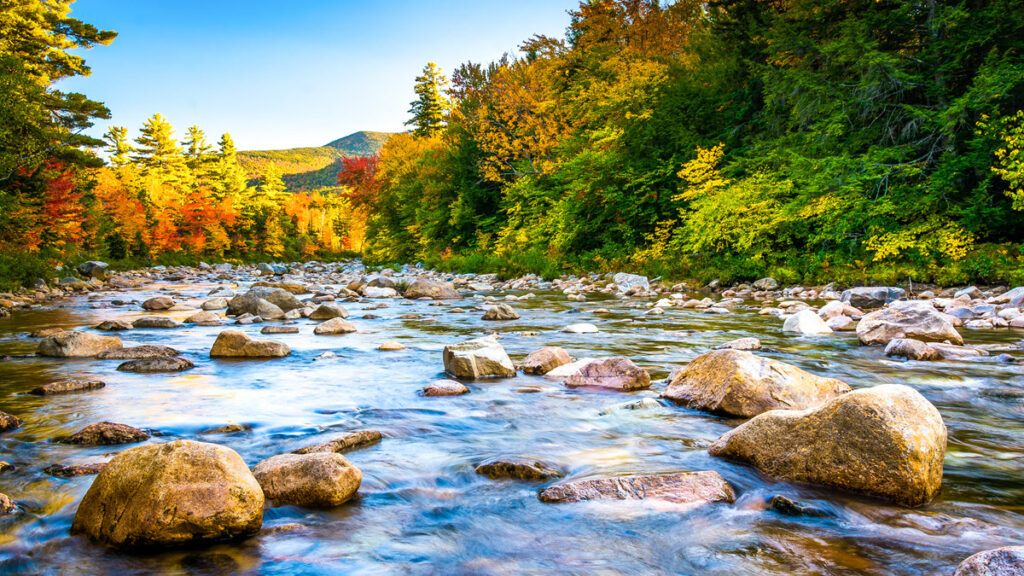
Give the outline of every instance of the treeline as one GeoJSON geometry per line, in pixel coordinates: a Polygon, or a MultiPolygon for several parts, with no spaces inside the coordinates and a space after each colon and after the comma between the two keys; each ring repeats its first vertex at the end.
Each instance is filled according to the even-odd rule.
{"type": "Polygon", "coordinates": [[[679,277],[749,279],[771,274],[786,282],[839,280],[1024,281],[1024,112],[1024,2],[1017,0],[715,0],[711,1],[590,0],[574,11],[565,39],[533,36],[513,55],[488,64],[467,63],[453,72],[450,83],[432,63],[417,80],[411,134],[394,136],[357,176],[341,174],[343,182],[363,181],[352,199],[369,212],[366,257],[377,262],[421,260],[454,268],[555,273],[570,269],[633,269],[679,277]]]}

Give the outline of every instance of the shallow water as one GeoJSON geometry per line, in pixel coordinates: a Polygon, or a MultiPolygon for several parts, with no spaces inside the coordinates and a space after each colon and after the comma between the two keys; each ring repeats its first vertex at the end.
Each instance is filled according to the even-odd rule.
{"type": "MultiPolygon", "coordinates": [[[[25,419],[23,428],[0,436],[0,459],[14,463],[16,471],[0,474],[0,489],[21,505],[23,513],[0,519],[0,573],[123,574],[438,574],[950,574],[961,560],[980,550],[1024,542],[1024,410],[1022,366],[984,361],[923,363],[886,359],[878,348],[861,347],[853,334],[801,338],[782,335],[780,319],[757,315],[755,306],[725,317],[671,308],[664,316],[644,316],[634,300],[567,301],[562,294],[540,292],[534,300],[511,303],[523,316],[513,322],[483,322],[472,297],[443,306],[387,300],[377,319],[360,318],[375,302],[344,303],[360,333],[342,336],[313,336],[313,321],[299,320],[301,334],[268,336],[287,343],[294,352],[284,360],[212,361],[207,352],[223,326],[119,332],[126,345],[165,344],[182,350],[197,368],[174,376],[117,373],[118,361],[42,359],[31,356],[38,342],[27,334],[40,328],[92,326],[104,319],[149,316],[136,305],[111,306],[112,299],[144,300],[168,286],[196,305],[215,284],[158,284],[139,290],[68,300],[51,309],[18,312],[0,322],[0,370],[0,409],[25,419]],[[666,404],[641,410],[613,409],[642,397],[657,397],[670,370],[724,342],[746,336],[761,338],[764,355],[848,382],[854,388],[892,382],[912,386],[938,407],[950,432],[942,492],[934,503],[919,509],[902,508],[829,490],[772,481],[744,465],[709,457],[706,446],[740,422],[666,404]],[[77,505],[94,478],[58,479],[41,472],[47,465],[94,462],[130,446],[82,448],[56,440],[102,419],[159,431],[150,443],[189,438],[228,445],[252,465],[266,457],[327,440],[350,429],[378,429],[386,435],[380,444],[345,455],[365,474],[358,498],[332,511],[267,506],[264,528],[300,523],[301,529],[264,533],[245,541],[202,549],[138,555],[113,552],[67,533],[77,505]],[[441,349],[447,344],[483,334],[494,329],[514,361],[545,345],[563,346],[575,357],[627,356],[650,371],[656,382],[650,391],[627,393],[574,390],[534,376],[469,383],[470,395],[427,399],[416,394],[425,383],[442,376],[441,349]],[[696,470],[716,470],[737,489],[738,502],[687,509],[634,502],[552,505],[537,500],[538,483],[490,480],[473,472],[476,464],[493,456],[532,455],[563,467],[569,479],[696,470]],[[49,397],[27,395],[34,386],[73,375],[98,376],[108,387],[95,392],[49,397]],[[767,499],[780,493],[830,513],[826,518],[786,517],[765,509],[767,499]],[[250,424],[252,432],[203,436],[201,430],[230,423],[250,424]],[[592,321],[602,332],[576,336],[559,332],[564,325],[592,321]],[[395,339],[409,348],[398,352],[377,352],[378,344],[395,339]],[[609,307],[613,314],[596,316],[589,311],[609,307]],[[313,360],[327,350],[338,358],[313,360]],[[409,313],[423,314],[422,319],[398,319],[409,313]],[[459,305],[466,313],[446,312],[459,305]]],[[[1019,343],[1024,333],[964,331],[968,343],[1019,343]]],[[[240,328],[260,337],[258,324],[240,328]]],[[[188,312],[167,314],[181,320],[188,312]]]]}

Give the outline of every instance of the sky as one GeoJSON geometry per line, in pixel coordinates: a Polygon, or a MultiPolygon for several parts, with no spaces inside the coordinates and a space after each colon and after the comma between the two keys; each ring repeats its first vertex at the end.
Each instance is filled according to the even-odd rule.
{"type": "Polygon", "coordinates": [[[127,126],[133,138],[147,117],[159,112],[173,124],[180,139],[189,125],[197,124],[213,143],[227,131],[240,149],[273,149],[321,145],[359,130],[402,132],[414,94],[411,86],[427,61],[437,62],[447,74],[464,61],[491,62],[537,33],[562,38],[578,0],[396,0],[385,1],[317,0],[78,0],[72,7],[72,16],[101,29],[119,32],[113,44],[81,51],[92,71],[91,76],[63,80],[58,89],[81,92],[111,108],[112,120],[99,120],[90,133],[100,137],[110,125],[127,126]]]}

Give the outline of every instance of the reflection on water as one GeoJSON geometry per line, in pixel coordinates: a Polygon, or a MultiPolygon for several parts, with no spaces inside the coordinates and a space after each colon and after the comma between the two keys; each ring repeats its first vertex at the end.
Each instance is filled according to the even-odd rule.
{"type": "MultiPolygon", "coordinates": [[[[813,339],[783,336],[780,322],[745,308],[728,317],[674,309],[662,316],[645,316],[629,302],[605,299],[573,304],[557,293],[541,293],[533,300],[515,303],[523,318],[514,322],[483,323],[471,297],[445,307],[391,301],[371,319],[361,318],[374,303],[345,303],[360,333],[336,337],[312,336],[312,322],[300,321],[301,334],[273,336],[294,349],[289,358],[265,361],[213,361],[206,355],[220,327],[190,327],[180,330],[137,330],[119,334],[127,345],[162,344],[181,349],[198,367],[180,375],[119,374],[116,361],[42,359],[31,356],[38,341],[27,334],[43,328],[91,326],[106,318],[132,319],[145,315],[137,306],[109,306],[124,293],[68,301],[62,308],[21,312],[0,322],[0,374],[0,409],[25,419],[22,429],[0,436],[0,454],[17,468],[0,476],[0,489],[22,505],[23,514],[0,519],[0,572],[83,574],[387,573],[774,574],[946,574],[972,552],[1024,541],[1024,379],[1020,366],[990,361],[921,363],[885,359],[879,349],[860,347],[851,333],[813,339]],[[950,431],[942,497],[924,509],[908,510],[826,490],[771,481],[745,466],[708,457],[705,447],[738,422],[664,404],[632,410],[621,407],[642,397],[656,398],[659,388],[628,394],[569,389],[539,377],[469,383],[472,394],[451,398],[423,398],[415,392],[441,374],[443,345],[494,329],[514,359],[546,345],[566,347],[575,357],[626,355],[661,380],[674,367],[731,339],[759,336],[769,356],[859,387],[898,382],[916,388],[939,408],[950,431]],[[151,443],[189,437],[228,445],[250,463],[364,427],[383,431],[385,441],[347,456],[365,475],[358,498],[340,508],[321,512],[289,507],[267,508],[263,534],[246,541],[203,549],[140,555],[113,553],[67,534],[73,514],[93,477],[58,479],[41,472],[45,466],[103,461],[123,447],[82,448],[55,441],[101,419],[158,431],[151,443]],[[635,503],[544,505],[536,498],[538,484],[489,480],[474,473],[475,465],[491,457],[529,454],[563,467],[570,478],[715,469],[737,488],[738,502],[684,510],[635,503]],[[96,392],[43,398],[26,394],[33,387],[59,378],[97,376],[108,386],[96,392]],[[827,512],[822,518],[785,517],[767,510],[767,501],[780,493],[827,512]],[[574,322],[592,322],[602,328],[598,334],[570,335],[557,330],[574,322]],[[201,431],[228,424],[248,424],[252,431],[212,436],[201,431]],[[384,353],[375,349],[386,340],[400,341],[407,350],[384,353]],[[598,307],[611,308],[611,315],[592,315],[598,307]],[[314,360],[327,350],[337,358],[314,360]],[[466,313],[446,312],[458,304],[466,313]]],[[[1017,343],[1020,332],[968,332],[970,343],[1017,343]]],[[[195,306],[213,285],[174,287],[195,306]]],[[[153,291],[128,293],[139,302],[153,291]]],[[[260,324],[242,328],[257,335],[260,324]]],[[[180,321],[190,313],[169,313],[180,321]]]]}

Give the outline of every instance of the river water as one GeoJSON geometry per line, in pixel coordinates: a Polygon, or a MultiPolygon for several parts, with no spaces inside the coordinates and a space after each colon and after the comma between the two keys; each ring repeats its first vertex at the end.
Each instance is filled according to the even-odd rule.
{"type": "MultiPolygon", "coordinates": [[[[959,562],[977,551],[1024,542],[1024,377],[1021,366],[991,360],[923,363],[886,359],[879,348],[860,347],[853,333],[811,338],[782,335],[780,319],[757,315],[758,302],[727,317],[671,308],[662,316],[645,316],[635,300],[595,297],[586,302],[570,302],[559,292],[539,292],[533,300],[512,303],[523,318],[509,322],[484,322],[472,296],[441,306],[389,299],[376,320],[361,317],[380,301],[344,303],[360,333],[341,336],[313,336],[311,321],[299,320],[300,335],[272,335],[294,350],[285,360],[212,361],[207,354],[222,326],[121,332],[125,345],[162,344],[181,349],[197,368],[174,376],[117,373],[118,361],[44,359],[31,356],[38,342],[27,334],[43,328],[92,326],[104,319],[150,316],[136,305],[114,306],[109,302],[177,292],[176,299],[198,305],[216,283],[196,284],[155,283],[142,290],[100,293],[0,318],[0,370],[0,409],[23,418],[23,428],[0,436],[0,457],[17,468],[0,475],[0,489],[21,505],[22,513],[0,519],[0,573],[37,574],[706,574],[951,574],[959,562]],[[706,447],[740,422],[670,405],[631,410],[622,406],[643,397],[657,398],[671,369],[729,340],[749,336],[762,339],[762,355],[843,380],[855,388],[887,383],[909,384],[937,406],[950,432],[941,496],[924,508],[906,509],[830,490],[773,481],[744,465],[709,457],[706,447]],[[77,506],[94,476],[60,480],[41,471],[46,465],[95,462],[127,447],[76,447],[57,441],[91,423],[107,420],[160,432],[149,443],[184,438],[220,443],[237,451],[249,464],[357,429],[378,429],[386,436],[381,443],[346,455],[365,475],[357,498],[337,509],[324,511],[267,506],[263,533],[245,541],[199,549],[140,554],[114,552],[67,533],[77,506]],[[575,390],[535,376],[469,383],[470,395],[424,398],[416,391],[442,374],[442,347],[495,329],[514,361],[543,346],[563,346],[575,357],[625,356],[649,370],[656,382],[650,391],[627,393],[575,390]],[[544,504],[536,496],[541,484],[479,477],[473,467],[490,457],[531,455],[564,468],[568,479],[715,469],[737,489],[737,502],[686,509],[639,502],[544,504]],[[89,375],[108,383],[100,391],[49,397],[28,395],[32,387],[66,377],[89,375]],[[824,518],[784,516],[766,509],[766,501],[778,493],[828,512],[824,518]],[[250,424],[253,431],[229,435],[203,435],[202,430],[231,423],[250,424]],[[592,322],[601,328],[598,334],[572,335],[558,330],[576,322],[592,322]],[[375,350],[385,340],[397,340],[409,348],[398,353],[375,350]],[[593,315],[596,308],[610,308],[611,315],[593,315]],[[337,358],[314,360],[328,350],[337,358]]],[[[963,332],[970,344],[1019,344],[1024,332],[963,332]]],[[[261,324],[241,328],[257,336],[261,324]]],[[[188,312],[166,314],[182,321],[188,312]]]]}

